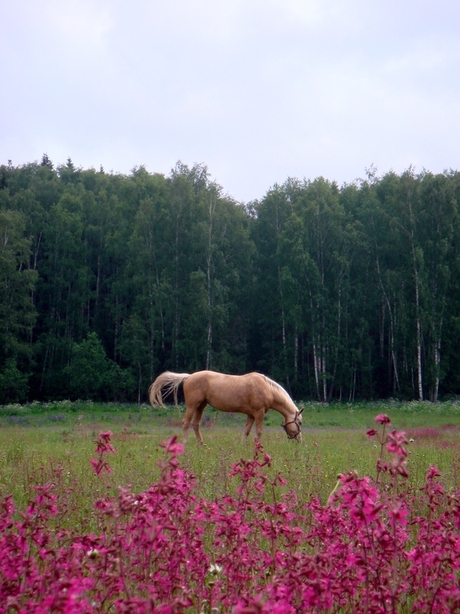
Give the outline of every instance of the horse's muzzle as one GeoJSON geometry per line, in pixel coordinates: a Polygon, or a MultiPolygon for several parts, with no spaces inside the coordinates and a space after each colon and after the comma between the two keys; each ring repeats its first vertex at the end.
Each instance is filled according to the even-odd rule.
{"type": "Polygon", "coordinates": [[[283,429],[284,429],[288,439],[297,441],[299,444],[302,440],[301,429],[301,423],[299,423],[295,418],[294,420],[286,423],[287,424],[282,424],[283,429]],[[293,424],[297,427],[297,432],[295,433],[290,432],[287,427],[293,424]]]}

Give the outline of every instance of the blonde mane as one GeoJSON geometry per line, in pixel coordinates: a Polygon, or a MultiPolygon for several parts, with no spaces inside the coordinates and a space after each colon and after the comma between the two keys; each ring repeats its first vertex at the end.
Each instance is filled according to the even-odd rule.
{"type": "Polygon", "coordinates": [[[267,383],[274,389],[284,393],[287,394],[287,391],[279,384],[273,380],[268,377],[269,376],[263,375],[261,374],[267,383]]]}
{"type": "Polygon", "coordinates": [[[290,403],[288,404],[292,405],[295,409],[297,413],[299,411],[295,404],[292,400],[288,392],[279,384],[265,375],[262,375],[265,380],[270,387],[278,392],[282,394],[282,396],[290,403]]]}

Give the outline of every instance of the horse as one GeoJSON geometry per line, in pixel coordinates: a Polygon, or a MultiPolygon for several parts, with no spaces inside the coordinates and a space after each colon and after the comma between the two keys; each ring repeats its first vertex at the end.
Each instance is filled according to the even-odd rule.
{"type": "Polygon", "coordinates": [[[256,438],[261,439],[263,420],[265,415],[270,408],[280,413],[284,419],[282,425],[288,438],[300,442],[302,418],[301,413],[283,387],[264,375],[254,372],[243,375],[229,375],[207,370],[203,370],[191,374],[166,371],[158,376],[149,388],[149,401],[152,406],[164,406],[163,399],[170,394],[178,405],[178,392],[181,387],[187,407],[182,422],[184,443],[187,442],[189,428],[191,423],[199,444],[203,444],[200,426],[204,410],[207,404],[221,411],[228,412],[236,412],[246,414],[247,418],[243,435],[243,441],[247,439],[255,422],[256,428],[256,438]]]}

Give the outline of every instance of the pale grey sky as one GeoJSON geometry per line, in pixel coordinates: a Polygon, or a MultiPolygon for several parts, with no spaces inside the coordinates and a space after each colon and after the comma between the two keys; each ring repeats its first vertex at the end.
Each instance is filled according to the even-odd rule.
{"type": "Polygon", "coordinates": [[[179,159],[185,164],[206,163],[213,178],[235,199],[246,202],[263,196],[270,187],[291,177],[313,179],[319,175],[342,184],[363,176],[372,163],[381,175],[391,169],[399,173],[411,166],[436,172],[460,168],[460,3],[456,0],[73,0],[0,0],[0,164],[11,160],[14,166],[41,159],[45,151],[56,165],[71,158],[75,165],[128,174],[134,166],[145,165],[148,171],[167,174],[179,159]]]}

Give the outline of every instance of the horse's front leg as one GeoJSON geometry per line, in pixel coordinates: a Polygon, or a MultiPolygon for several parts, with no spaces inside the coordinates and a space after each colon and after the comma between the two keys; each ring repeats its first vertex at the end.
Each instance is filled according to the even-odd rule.
{"type": "Polygon", "coordinates": [[[254,417],[255,421],[256,429],[256,437],[260,442],[262,435],[263,425],[264,415],[265,417],[265,412],[263,409],[256,412],[254,417]]]}
{"type": "Polygon", "coordinates": [[[247,418],[246,423],[242,437],[242,443],[243,443],[248,440],[247,439],[254,423],[254,417],[248,414],[247,418]]]}

